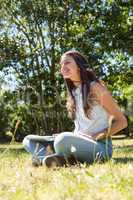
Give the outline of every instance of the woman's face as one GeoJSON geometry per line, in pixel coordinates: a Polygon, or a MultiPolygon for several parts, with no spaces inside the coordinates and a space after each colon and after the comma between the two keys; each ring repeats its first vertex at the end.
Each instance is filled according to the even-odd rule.
{"type": "Polygon", "coordinates": [[[71,56],[65,55],[63,56],[62,56],[60,64],[61,64],[61,74],[62,74],[64,79],[69,79],[74,82],[74,81],[77,82],[75,81],[80,81],[80,70],[75,61],[71,56]]]}

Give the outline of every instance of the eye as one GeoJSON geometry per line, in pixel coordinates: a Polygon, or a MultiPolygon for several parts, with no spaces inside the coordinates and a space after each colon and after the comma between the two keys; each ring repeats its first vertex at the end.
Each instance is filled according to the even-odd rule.
{"type": "Polygon", "coordinates": [[[67,61],[63,64],[67,64],[66,65],[71,63],[69,62],[71,61],[67,61]]]}
{"type": "Polygon", "coordinates": [[[61,67],[65,67],[67,65],[71,63],[71,61],[63,61],[65,62],[61,63],[61,67]]]}

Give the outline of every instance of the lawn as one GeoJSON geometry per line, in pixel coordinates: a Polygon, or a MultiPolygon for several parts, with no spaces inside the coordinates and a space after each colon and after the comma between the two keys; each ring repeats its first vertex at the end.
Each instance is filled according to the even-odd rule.
{"type": "Polygon", "coordinates": [[[118,139],[113,141],[114,149],[113,159],[103,164],[94,164],[89,166],[85,166],[85,165],[66,168],[54,169],[47,169],[44,167],[35,168],[31,166],[30,156],[24,150],[20,144],[4,145],[0,145],[0,200],[87,200],[91,199],[96,200],[126,200],[124,199],[133,200],[133,139],[118,139]]]}

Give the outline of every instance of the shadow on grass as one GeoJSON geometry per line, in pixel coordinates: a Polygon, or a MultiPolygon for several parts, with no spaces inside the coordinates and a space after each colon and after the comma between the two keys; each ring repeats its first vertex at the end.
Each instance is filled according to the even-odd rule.
{"type": "Polygon", "coordinates": [[[117,150],[129,152],[133,152],[133,145],[124,145],[122,146],[117,146],[115,147],[114,145],[114,150],[117,150]]]}
{"type": "Polygon", "coordinates": [[[114,163],[123,163],[121,164],[133,163],[133,158],[131,157],[116,157],[118,158],[114,158],[112,159],[116,162],[114,163]]]}
{"type": "Polygon", "coordinates": [[[123,153],[123,157],[119,157],[119,154],[118,157],[113,158],[113,159],[115,162],[116,163],[123,163],[121,164],[133,163],[133,157],[131,157],[127,154],[130,153],[131,156],[131,152],[133,155],[133,145],[124,145],[122,146],[118,146],[114,147],[114,151],[118,151],[118,153],[121,152],[123,153]],[[125,152],[125,156],[124,154],[125,152]]]}
{"type": "Polygon", "coordinates": [[[133,139],[133,134],[128,135],[124,135],[120,134],[120,135],[117,134],[112,136],[112,140],[120,140],[129,139],[133,139]]]}
{"type": "Polygon", "coordinates": [[[0,148],[0,154],[9,154],[14,155],[27,154],[27,153],[24,148],[8,148],[4,147],[6,148],[0,148]]]}

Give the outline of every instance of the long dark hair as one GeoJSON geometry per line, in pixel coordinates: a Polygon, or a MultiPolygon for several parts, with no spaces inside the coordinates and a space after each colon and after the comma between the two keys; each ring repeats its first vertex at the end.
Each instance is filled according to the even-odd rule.
{"type": "MultiPolygon", "coordinates": [[[[100,82],[98,78],[96,76],[94,72],[94,71],[91,70],[88,62],[85,56],[79,52],[74,50],[70,50],[72,51],[68,51],[61,56],[69,56],[73,58],[80,70],[81,86],[82,96],[83,104],[83,108],[86,116],[89,117],[90,111],[94,102],[94,98],[93,94],[90,93],[90,83],[93,81],[100,82]]],[[[75,87],[73,83],[70,79],[65,79],[68,92],[67,104],[67,108],[70,118],[75,119],[75,114],[76,108],[75,99],[72,91],[76,88],[75,87]]]]}

